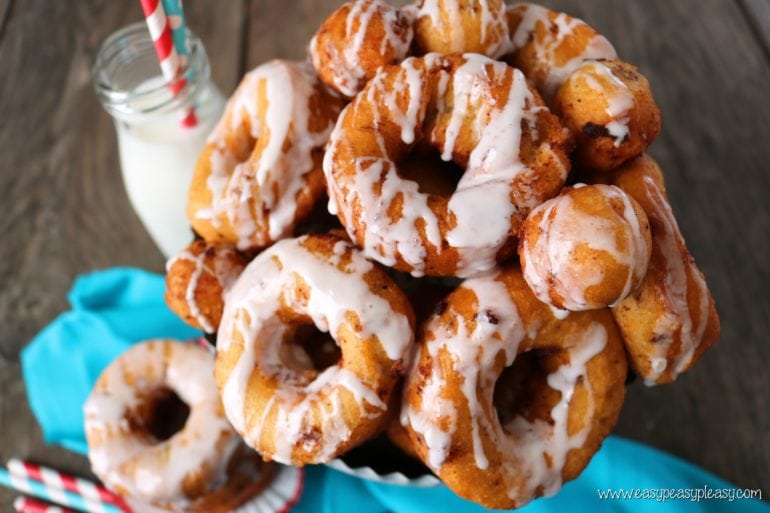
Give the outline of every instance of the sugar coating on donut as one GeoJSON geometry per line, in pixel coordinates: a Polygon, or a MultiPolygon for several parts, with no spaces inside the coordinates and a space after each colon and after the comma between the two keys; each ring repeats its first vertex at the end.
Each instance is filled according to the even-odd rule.
{"type": "Polygon", "coordinates": [[[511,277],[491,276],[466,280],[425,325],[414,364],[405,387],[405,400],[400,420],[412,433],[425,463],[438,474],[455,493],[495,509],[518,507],[541,495],[552,495],[558,491],[564,479],[572,479],[585,465],[593,452],[581,453],[588,446],[595,450],[616,419],[622,399],[622,381],[625,376],[625,365],[618,337],[614,332],[610,341],[611,320],[605,311],[600,315],[580,313],[558,320],[531,296],[517,270],[508,270],[518,291],[511,291],[511,277]],[[495,385],[503,369],[513,364],[517,354],[536,348],[541,343],[551,351],[564,351],[563,363],[545,376],[546,385],[559,393],[559,398],[547,412],[547,418],[527,418],[520,413],[502,425],[493,403],[495,385]],[[606,381],[594,389],[588,363],[606,351],[602,365],[614,366],[606,381]],[[557,323],[564,323],[557,340],[538,341],[539,331],[557,323]],[[610,390],[620,384],[621,390],[610,390]]]}
{"type": "Polygon", "coordinates": [[[406,57],[412,41],[413,33],[411,19],[399,9],[381,0],[359,0],[344,4],[325,20],[317,34],[312,38],[309,49],[310,58],[320,78],[327,86],[348,97],[354,97],[380,66],[398,63],[406,57]]]}
{"type": "Polygon", "coordinates": [[[243,443],[225,418],[213,375],[215,361],[209,352],[195,345],[167,340],[155,340],[134,345],[106,368],[98,380],[84,407],[86,436],[89,447],[89,457],[94,473],[112,489],[120,493],[155,503],[170,503],[181,507],[226,484],[231,457],[243,443]],[[185,427],[168,440],[157,442],[134,426],[133,416],[138,416],[158,389],[171,389],[191,408],[185,427]],[[191,489],[190,482],[200,483],[203,489],[191,489]]]}
{"type": "Polygon", "coordinates": [[[610,42],[583,21],[563,13],[552,11],[539,5],[528,3],[519,3],[507,7],[508,21],[511,34],[511,53],[507,58],[512,64],[523,71],[529,80],[533,82],[546,101],[550,102],[555,92],[568,76],[586,60],[607,59],[617,59],[617,53],[610,42]]]}
{"type": "Polygon", "coordinates": [[[447,56],[429,54],[422,58],[408,58],[399,66],[382,68],[355,100],[343,111],[331,136],[323,164],[329,193],[329,211],[338,215],[348,231],[370,258],[416,275],[450,275],[467,277],[494,269],[501,250],[514,239],[521,222],[530,210],[559,191],[565,181],[569,163],[566,156],[568,137],[556,118],[547,111],[520,71],[480,55],[447,56]],[[443,160],[453,160],[467,168],[450,198],[421,193],[417,183],[399,177],[398,162],[421,138],[438,149],[443,160]]]}
{"type": "Polygon", "coordinates": [[[495,59],[510,51],[510,40],[506,18],[506,8],[503,0],[420,0],[410,8],[415,22],[415,44],[419,53],[437,52],[442,54],[457,53],[478,53],[495,59]]]}
{"type": "Polygon", "coordinates": [[[349,243],[336,237],[315,235],[280,241],[253,260],[240,277],[228,298],[217,342],[218,353],[216,374],[228,418],[247,443],[258,450],[263,456],[280,462],[297,464],[327,462],[383,427],[390,394],[403,370],[413,339],[413,316],[405,297],[386,276],[349,243]],[[329,333],[341,346],[342,360],[321,372],[298,369],[296,363],[287,362],[285,338],[291,333],[290,317],[305,318],[319,329],[329,333]]]}
{"type": "Polygon", "coordinates": [[[649,222],[641,207],[618,187],[603,185],[580,186],[568,190],[541,205],[532,212],[522,227],[519,252],[525,279],[540,300],[558,308],[576,311],[596,309],[616,304],[638,287],[646,274],[651,252],[651,240],[649,222]]]}
{"type": "Polygon", "coordinates": [[[645,211],[650,221],[652,236],[652,254],[648,272],[637,293],[620,302],[613,312],[626,341],[630,360],[635,370],[649,385],[671,382],[681,373],[689,369],[705,350],[717,341],[720,331],[719,320],[714,303],[703,275],[694,263],[669,204],[660,170],[654,160],[646,155],[630,162],[607,177],[607,181],[615,184],[637,200],[645,211]]]}
{"type": "Polygon", "coordinates": [[[234,247],[224,244],[211,244],[198,239],[167,262],[166,269],[166,290],[165,299],[170,308],[186,322],[209,333],[216,332],[224,305],[224,296],[245,266],[247,260],[234,247]]]}
{"type": "Polygon", "coordinates": [[[212,133],[196,167],[189,196],[188,215],[195,230],[207,240],[234,243],[240,249],[259,248],[290,234],[298,221],[310,212],[314,203],[323,192],[323,180],[320,169],[322,151],[340,108],[340,101],[324,93],[312,68],[308,63],[274,60],[259,66],[247,74],[229,101],[224,115],[212,133]]]}
{"type": "Polygon", "coordinates": [[[553,110],[575,135],[577,144],[574,157],[577,165],[587,171],[606,171],[616,168],[624,162],[640,155],[654,140],[660,131],[661,121],[660,111],[654,100],[648,81],[633,65],[620,61],[587,61],[574,71],[558,89],[553,100],[553,110]]]}

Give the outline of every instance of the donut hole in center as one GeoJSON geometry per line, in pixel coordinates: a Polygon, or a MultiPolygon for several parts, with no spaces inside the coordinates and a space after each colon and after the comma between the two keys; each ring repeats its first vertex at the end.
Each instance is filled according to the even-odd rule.
{"type": "Polygon", "coordinates": [[[549,363],[553,355],[553,351],[539,349],[518,354],[513,364],[503,370],[495,385],[493,400],[500,424],[505,427],[518,417],[522,417],[530,422],[537,419],[551,422],[551,411],[560,399],[561,393],[549,386],[547,382],[548,375],[554,370],[549,363]]]}
{"type": "Polygon", "coordinates": [[[293,369],[303,371],[310,370],[320,372],[338,363],[341,359],[341,351],[336,342],[330,334],[320,330],[312,323],[296,325],[282,345],[281,358],[284,364],[293,369]]]}
{"type": "Polygon", "coordinates": [[[184,428],[190,413],[190,408],[171,388],[163,387],[154,391],[140,402],[140,406],[128,412],[127,419],[132,431],[140,433],[147,437],[154,443],[160,443],[169,439],[184,428]]]}
{"type": "Polygon", "coordinates": [[[437,148],[427,144],[417,146],[402,159],[398,163],[398,175],[403,179],[417,183],[420,193],[427,194],[448,198],[454,193],[465,171],[462,167],[452,161],[443,161],[437,148]]]}

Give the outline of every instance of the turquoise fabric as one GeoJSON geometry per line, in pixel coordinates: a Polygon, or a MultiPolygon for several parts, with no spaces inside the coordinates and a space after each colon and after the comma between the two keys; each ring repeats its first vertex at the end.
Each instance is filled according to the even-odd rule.
{"type": "MultiPolygon", "coordinates": [[[[78,277],[68,297],[73,310],[61,315],[35,337],[22,353],[23,374],[31,407],[41,427],[46,441],[85,455],[82,407],[95,380],[107,365],[133,343],[149,338],[164,337],[182,339],[197,337],[200,333],[184,324],[168,310],[163,299],[164,277],[136,269],[115,268],[78,277]]],[[[756,500],[713,500],[600,499],[597,491],[609,489],[631,491],[638,489],[709,489],[714,493],[737,493],[734,486],[684,461],[651,448],[616,437],[610,437],[577,480],[565,485],[561,492],[553,498],[540,499],[519,510],[525,513],[591,511],[672,513],[677,512],[725,512],[770,513],[770,504],[756,500]]],[[[361,480],[324,467],[308,467],[304,493],[293,511],[300,513],[329,513],[353,511],[357,513],[411,513],[440,511],[444,513],[472,513],[485,511],[478,506],[457,497],[443,486],[428,488],[410,488],[379,484],[361,480]]]]}

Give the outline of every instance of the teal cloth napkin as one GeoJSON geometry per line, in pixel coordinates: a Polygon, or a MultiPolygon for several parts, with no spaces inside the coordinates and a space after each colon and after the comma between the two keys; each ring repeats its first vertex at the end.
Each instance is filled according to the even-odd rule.
{"type": "MultiPolygon", "coordinates": [[[[22,352],[22,368],[30,406],[40,425],[46,442],[61,445],[80,454],[88,452],[84,436],[82,407],[95,381],[106,366],[133,343],[150,338],[187,339],[200,336],[200,332],[187,326],[168,310],[163,299],[164,277],[138,269],[115,268],[78,277],[68,297],[72,310],[61,315],[38,334],[22,352]]],[[[718,513],[738,510],[749,513],[770,513],[770,505],[761,501],[739,498],[740,491],[729,483],[689,463],[651,448],[616,437],[610,437],[578,479],[566,485],[555,497],[537,500],[519,511],[530,513],[578,511],[651,512],[707,512],[718,513]],[[601,499],[599,493],[609,490],[651,495],[650,499],[601,499]],[[708,492],[725,496],[721,499],[661,499],[662,494],[679,493],[693,495],[708,492]]],[[[456,496],[444,486],[428,488],[409,488],[364,481],[324,467],[310,466],[307,471],[304,494],[293,510],[298,513],[331,513],[353,511],[357,513],[414,513],[432,511],[448,513],[473,513],[485,510],[456,496]]]]}

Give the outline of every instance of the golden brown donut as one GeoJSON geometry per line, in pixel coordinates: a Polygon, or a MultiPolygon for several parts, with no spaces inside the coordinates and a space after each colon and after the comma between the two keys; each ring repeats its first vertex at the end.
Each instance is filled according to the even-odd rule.
{"type": "Polygon", "coordinates": [[[224,306],[224,295],[244,268],[247,262],[246,256],[239,252],[231,245],[218,243],[209,243],[198,239],[167,262],[165,301],[171,310],[187,323],[208,333],[216,333],[224,306]]]}
{"type": "Polygon", "coordinates": [[[620,61],[587,61],[574,71],[558,89],[552,103],[553,111],[575,135],[576,145],[574,156],[577,165],[582,169],[592,171],[605,171],[613,169],[630,159],[641,155],[657,136],[661,127],[661,113],[652,95],[648,81],[633,65],[620,61]]]}
{"type": "Polygon", "coordinates": [[[324,162],[331,212],[337,214],[353,240],[363,247],[366,255],[388,266],[419,276],[470,276],[491,270],[500,260],[514,253],[518,227],[531,209],[559,192],[569,170],[568,154],[570,138],[555,116],[550,113],[520,71],[478,54],[448,55],[430,54],[420,58],[408,58],[399,66],[384,66],[341,115],[332,134],[324,162]],[[466,170],[452,195],[422,193],[416,182],[402,178],[399,166],[419,144],[434,147],[445,161],[452,160],[466,170]]]}
{"type": "Polygon", "coordinates": [[[549,104],[556,91],[572,72],[586,60],[609,59],[617,59],[616,51],[607,39],[583,21],[532,3],[518,3],[507,7],[507,17],[511,39],[511,52],[505,59],[512,65],[522,70],[528,79],[532,81],[545,100],[549,104]]]}
{"type": "Polygon", "coordinates": [[[294,465],[327,462],[381,431],[389,419],[387,407],[412,349],[414,317],[406,297],[380,268],[370,262],[350,243],[332,235],[311,235],[280,241],[262,253],[247,266],[228,296],[217,340],[216,377],[227,416],[248,445],[253,447],[266,459],[294,465]],[[342,356],[337,363],[319,372],[299,345],[291,342],[298,327],[313,326],[330,334],[340,346],[342,356]]]}
{"type": "Polygon", "coordinates": [[[645,276],[651,253],[651,239],[649,223],[644,212],[637,202],[617,187],[606,185],[580,185],[564,190],[561,194],[536,208],[527,218],[520,233],[519,254],[525,280],[540,300],[557,308],[575,311],[599,309],[616,304],[637,288],[645,276]]]}
{"type": "Polygon", "coordinates": [[[477,53],[494,58],[498,58],[509,51],[510,43],[506,15],[506,8],[503,0],[419,0],[410,8],[414,21],[414,35],[416,52],[421,55],[432,52],[444,54],[455,53],[477,53]]]}
{"type": "Polygon", "coordinates": [[[330,88],[349,98],[355,96],[381,66],[398,63],[406,57],[412,41],[413,34],[411,21],[408,16],[399,9],[382,0],[358,0],[344,4],[327,18],[311,41],[309,49],[310,58],[320,79],[330,88]]]}
{"type": "Polygon", "coordinates": [[[555,494],[564,482],[573,479],[582,471],[616,422],[624,399],[627,364],[620,337],[609,310],[571,313],[559,319],[533,295],[517,267],[508,267],[494,275],[466,280],[424,326],[418,341],[418,355],[405,383],[405,396],[401,417],[421,458],[457,495],[492,509],[519,508],[538,496],[555,494]],[[506,367],[510,367],[522,354],[533,353],[539,370],[531,374],[526,399],[506,413],[505,423],[501,423],[494,402],[496,383],[506,367]]]}
{"type": "Polygon", "coordinates": [[[241,250],[260,248],[291,234],[296,225],[310,212],[314,204],[323,194],[324,187],[321,165],[324,146],[341,106],[341,100],[326,93],[309,64],[289,61],[275,60],[261,65],[246,75],[229,101],[222,118],[210,137],[196,165],[188,197],[188,216],[195,231],[208,241],[234,244],[241,250]]]}
{"type": "Polygon", "coordinates": [[[653,247],[647,274],[640,287],[611,310],[623,334],[630,362],[635,372],[649,384],[659,384],[673,382],[679,374],[687,370],[719,339],[720,323],[713,299],[704,278],[687,248],[667,198],[663,176],[656,162],[649,156],[643,155],[608,175],[596,178],[615,184],[636,200],[646,212],[651,228],[653,247]]]}
{"type": "Polygon", "coordinates": [[[275,468],[262,462],[256,453],[245,446],[225,418],[213,376],[214,360],[210,352],[194,344],[168,340],[150,340],[133,346],[109,365],[100,376],[84,407],[86,435],[92,469],[109,488],[127,498],[169,511],[203,513],[224,513],[232,511],[259,492],[272,478],[275,468]],[[184,408],[170,399],[177,396],[184,408]],[[190,413],[184,418],[183,408],[190,413]]]}

